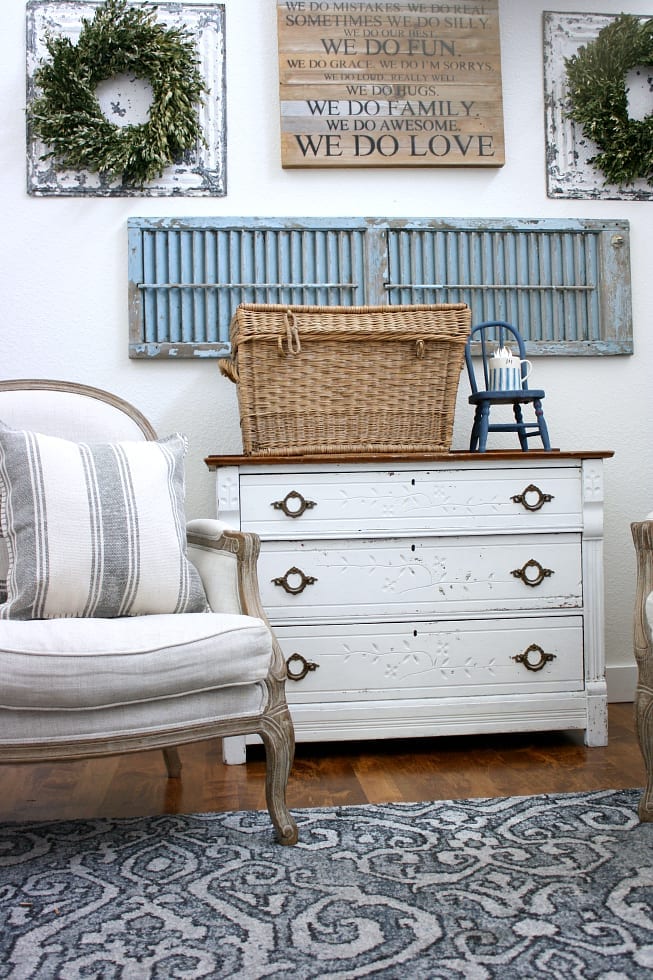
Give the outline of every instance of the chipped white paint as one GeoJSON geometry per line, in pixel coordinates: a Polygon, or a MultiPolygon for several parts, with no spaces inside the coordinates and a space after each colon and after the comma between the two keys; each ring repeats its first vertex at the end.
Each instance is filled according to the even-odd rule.
{"type": "Polygon", "coordinates": [[[96,88],[95,93],[102,112],[109,121],[120,128],[135,125],[142,125],[147,123],[150,109],[153,99],[153,92],[151,84],[146,80],[130,74],[118,74],[101,82],[96,88]]]}
{"type": "MultiPolygon", "coordinates": [[[[158,17],[166,26],[187,30],[195,40],[198,57],[198,66],[208,92],[199,111],[201,126],[205,141],[186,153],[183,159],[167,168],[161,177],[150,182],[142,189],[122,186],[120,181],[110,181],[96,173],[85,171],[56,171],[51,160],[40,159],[48,150],[46,144],[32,138],[28,127],[27,150],[27,192],[36,196],[152,196],[225,196],[226,189],[224,3],[160,3],[156,8],[158,17]]],[[[74,43],[79,36],[82,18],[91,19],[100,3],[95,0],[44,0],[30,0],[27,6],[27,85],[28,105],[35,95],[34,74],[40,62],[49,58],[45,43],[46,34],[68,36],[74,43]]],[[[130,111],[128,104],[135,100],[135,110],[142,112],[148,96],[142,84],[132,87],[132,93],[114,81],[103,89],[107,96],[103,111],[119,124],[122,111],[130,111]]]]}
{"type": "MultiPolygon", "coordinates": [[[[624,188],[605,183],[604,175],[587,161],[597,152],[596,144],[584,136],[582,129],[567,117],[568,95],[566,76],[565,59],[575,55],[581,46],[592,42],[601,30],[613,20],[616,15],[561,13],[544,11],[544,68],[547,156],[547,194],[552,198],[635,200],[653,200],[653,189],[643,178],[624,188]]],[[[631,111],[638,115],[641,111],[642,91],[634,97],[631,111]]]]}

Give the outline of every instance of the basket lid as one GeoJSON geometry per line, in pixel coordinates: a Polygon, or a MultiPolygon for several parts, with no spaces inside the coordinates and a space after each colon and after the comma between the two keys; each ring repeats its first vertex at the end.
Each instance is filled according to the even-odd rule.
{"type": "Polygon", "coordinates": [[[471,310],[465,303],[451,304],[430,304],[367,306],[335,306],[264,304],[240,304],[234,313],[231,326],[233,347],[250,339],[287,337],[290,350],[299,338],[311,335],[349,337],[353,339],[375,338],[412,339],[434,337],[465,341],[471,327],[471,310]]]}

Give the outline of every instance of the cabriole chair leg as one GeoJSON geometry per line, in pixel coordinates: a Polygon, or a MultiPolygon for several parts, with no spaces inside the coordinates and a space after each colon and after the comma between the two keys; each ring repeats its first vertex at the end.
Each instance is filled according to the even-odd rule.
{"type": "Polygon", "coordinates": [[[268,809],[280,843],[284,845],[294,845],[298,838],[298,829],[295,821],[287,808],[286,797],[286,788],[294,755],[294,732],[289,712],[287,708],[275,714],[274,719],[269,716],[265,719],[266,724],[260,733],[264,743],[266,754],[266,797],[268,809]]]}

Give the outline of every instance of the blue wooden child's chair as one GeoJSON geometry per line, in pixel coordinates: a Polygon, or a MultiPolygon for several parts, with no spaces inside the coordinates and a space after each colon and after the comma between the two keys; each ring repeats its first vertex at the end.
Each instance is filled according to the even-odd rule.
{"type": "Polygon", "coordinates": [[[517,432],[522,450],[528,450],[528,438],[535,436],[541,438],[544,450],[550,450],[550,442],[541,402],[545,395],[543,389],[529,389],[523,366],[521,372],[521,387],[514,390],[491,390],[490,383],[489,359],[497,348],[512,344],[517,346],[519,361],[525,361],[526,355],[524,343],[517,329],[504,321],[488,321],[473,327],[466,344],[465,357],[472,393],[468,402],[476,407],[470,442],[470,451],[486,452],[488,432],[511,431],[517,432]],[[515,421],[506,423],[490,423],[490,410],[493,405],[512,405],[515,421]],[[480,344],[484,383],[483,389],[479,389],[472,359],[472,346],[475,342],[480,344]],[[536,420],[531,422],[524,421],[521,405],[533,403],[536,420]]]}

